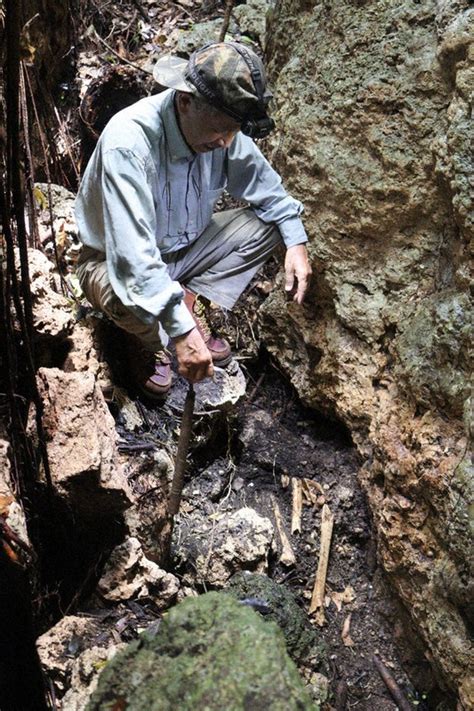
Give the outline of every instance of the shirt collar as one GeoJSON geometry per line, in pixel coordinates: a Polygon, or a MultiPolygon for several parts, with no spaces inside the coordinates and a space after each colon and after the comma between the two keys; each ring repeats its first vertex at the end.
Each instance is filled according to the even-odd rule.
{"type": "Polygon", "coordinates": [[[170,91],[163,104],[162,114],[162,118],[171,161],[175,162],[182,159],[191,160],[194,158],[195,154],[185,141],[179,126],[175,109],[174,99],[176,91],[170,91]]]}

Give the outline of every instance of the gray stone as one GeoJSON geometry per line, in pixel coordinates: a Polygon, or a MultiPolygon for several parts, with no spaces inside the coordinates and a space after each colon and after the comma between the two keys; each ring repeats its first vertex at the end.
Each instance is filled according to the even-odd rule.
{"type": "Polygon", "coordinates": [[[37,647],[42,666],[54,686],[56,696],[63,711],[82,711],[92,691],[96,686],[100,670],[125,644],[109,644],[105,646],[99,646],[93,642],[103,631],[98,621],[93,617],[70,615],[66,615],[57,624],[38,638],[37,647]]]}
{"type": "Polygon", "coordinates": [[[123,512],[134,500],[123,470],[116,444],[117,436],[114,422],[93,374],[88,372],[76,372],[66,373],[57,368],[39,368],[37,375],[38,390],[43,404],[43,424],[53,487],[58,495],[63,498],[66,505],[84,523],[91,520],[98,521],[102,518],[123,512]]]}
{"type": "Polygon", "coordinates": [[[64,187],[59,185],[51,184],[51,206],[49,202],[49,191],[47,183],[35,183],[35,193],[38,219],[39,237],[46,254],[53,263],[55,263],[57,251],[58,256],[68,268],[74,268],[81,248],[81,243],[78,236],[78,231],[75,219],[74,207],[75,195],[64,187]],[[54,247],[53,231],[56,243],[56,252],[54,247]],[[51,212],[53,216],[53,221],[51,229],[51,212]]]}
{"type": "MultiPolygon", "coordinates": [[[[208,378],[194,385],[195,395],[195,414],[204,413],[211,410],[231,410],[235,405],[246,393],[246,382],[244,374],[237,361],[233,360],[226,368],[215,368],[213,378],[208,378]]],[[[184,378],[178,377],[174,382],[167,399],[167,404],[175,410],[182,411],[189,383],[184,378]]]]}
{"type": "MultiPolygon", "coordinates": [[[[182,30],[178,37],[176,45],[176,51],[181,53],[190,54],[195,50],[208,43],[218,41],[222,25],[222,19],[215,20],[194,24],[190,30],[182,30]]],[[[235,34],[237,27],[235,22],[232,18],[229,25],[228,34],[235,34]]]]}
{"type": "Polygon", "coordinates": [[[247,507],[231,513],[215,513],[211,519],[196,517],[181,521],[175,533],[177,558],[184,562],[188,570],[186,577],[201,585],[205,584],[215,587],[223,587],[232,575],[241,570],[252,570],[258,572],[266,572],[268,564],[268,558],[274,535],[273,525],[269,519],[260,515],[254,510],[247,507]]]}
{"type": "Polygon", "coordinates": [[[42,251],[30,249],[28,255],[31,295],[32,299],[34,339],[48,342],[64,340],[72,331],[74,323],[74,318],[70,303],[60,291],[58,279],[54,274],[54,268],[52,263],[42,251]]]}
{"type": "Polygon", "coordinates": [[[155,563],[147,559],[144,554],[140,542],[131,536],[113,550],[106,564],[101,578],[98,584],[98,592],[105,599],[116,602],[143,597],[152,597],[156,605],[160,608],[168,607],[176,597],[179,589],[179,580],[173,575],[163,570],[155,563]]]}
{"type": "Polygon", "coordinates": [[[268,0],[247,0],[247,2],[236,6],[233,10],[233,14],[239,26],[240,32],[258,41],[262,47],[265,47],[266,16],[271,4],[268,0]]]}

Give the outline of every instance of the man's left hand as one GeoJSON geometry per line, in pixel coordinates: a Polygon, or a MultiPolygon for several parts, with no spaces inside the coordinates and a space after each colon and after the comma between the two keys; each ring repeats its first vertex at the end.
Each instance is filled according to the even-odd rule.
{"type": "Polygon", "coordinates": [[[286,253],[285,262],[285,291],[293,294],[293,300],[300,304],[302,303],[308,286],[310,277],[312,272],[308,257],[306,246],[302,243],[288,248],[286,253]]]}

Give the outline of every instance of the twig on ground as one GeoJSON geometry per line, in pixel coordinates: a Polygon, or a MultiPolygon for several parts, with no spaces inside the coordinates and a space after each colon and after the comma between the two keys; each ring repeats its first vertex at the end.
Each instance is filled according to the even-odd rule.
{"type": "Polygon", "coordinates": [[[222,25],[219,37],[219,42],[223,42],[228,29],[233,8],[234,4],[234,0],[227,0],[227,2],[222,25]]]}
{"type": "Polygon", "coordinates": [[[261,373],[247,399],[247,404],[251,404],[255,398],[256,395],[262,383],[266,373],[265,374],[265,371],[261,373]]]}
{"type": "Polygon", "coordinates": [[[291,533],[301,532],[302,501],[302,481],[296,477],[292,477],[291,481],[292,487],[292,508],[291,529],[291,533]]]}
{"type": "Polygon", "coordinates": [[[271,499],[276,523],[282,546],[282,551],[279,559],[282,564],[286,566],[291,566],[296,564],[296,558],[293,550],[283,525],[281,513],[276,499],[272,495],[271,499]]]}
{"type": "Polygon", "coordinates": [[[316,612],[316,623],[321,626],[325,623],[324,608],[324,600],[326,579],[334,520],[334,516],[326,504],[322,507],[321,518],[321,537],[318,567],[310,605],[309,612],[311,614],[316,612]]]}
{"type": "Polygon", "coordinates": [[[381,677],[395,702],[400,710],[401,711],[412,711],[412,707],[403,694],[395,679],[385,666],[378,656],[374,654],[373,657],[373,661],[379,672],[381,677]]]}
{"type": "Polygon", "coordinates": [[[115,56],[122,62],[146,74],[152,75],[151,71],[144,69],[138,65],[123,57],[106,42],[97,32],[94,27],[94,33],[96,37],[106,48],[109,51],[115,56]]]}

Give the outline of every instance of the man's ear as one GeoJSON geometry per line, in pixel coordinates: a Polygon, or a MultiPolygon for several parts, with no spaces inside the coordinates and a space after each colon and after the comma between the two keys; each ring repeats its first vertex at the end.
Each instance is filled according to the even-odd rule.
{"type": "Polygon", "coordinates": [[[185,92],[177,92],[177,101],[178,111],[184,115],[188,114],[192,101],[191,95],[185,92]]]}

